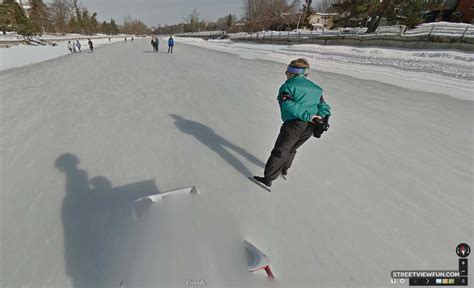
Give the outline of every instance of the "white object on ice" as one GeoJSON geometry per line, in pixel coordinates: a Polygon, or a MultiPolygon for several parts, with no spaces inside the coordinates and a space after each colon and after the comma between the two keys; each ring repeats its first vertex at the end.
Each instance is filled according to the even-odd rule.
{"type": "Polygon", "coordinates": [[[183,194],[187,194],[192,193],[199,194],[199,193],[195,186],[191,186],[193,187],[190,187],[179,189],[169,191],[140,198],[132,202],[132,215],[135,221],[138,219],[142,210],[149,205],[154,202],[156,202],[166,197],[173,195],[183,194]]]}
{"type": "Polygon", "coordinates": [[[249,258],[248,267],[250,272],[254,272],[259,270],[264,269],[267,274],[268,277],[273,278],[274,278],[274,276],[271,270],[269,265],[270,261],[268,257],[261,251],[252,244],[246,240],[245,239],[246,250],[247,248],[249,258]]]}

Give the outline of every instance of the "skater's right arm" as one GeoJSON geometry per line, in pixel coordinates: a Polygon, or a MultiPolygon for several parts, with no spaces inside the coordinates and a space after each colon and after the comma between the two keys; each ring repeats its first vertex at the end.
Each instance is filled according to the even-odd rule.
{"type": "MultiPolygon", "coordinates": [[[[296,118],[306,122],[309,122],[313,120],[314,114],[310,113],[301,105],[295,102],[293,98],[293,92],[291,88],[285,85],[284,85],[279,89],[278,102],[279,102],[281,111],[283,115],[290,116],[285,118],[296,118]]],[[[287,121],[284,118],[283,121],[287,121]]]]}

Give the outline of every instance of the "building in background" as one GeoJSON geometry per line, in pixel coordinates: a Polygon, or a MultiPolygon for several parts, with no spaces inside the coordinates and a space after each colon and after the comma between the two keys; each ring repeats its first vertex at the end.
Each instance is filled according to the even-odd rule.
{"type": "Polygon", "coordinates": [[[449,22],[456,22],[473,23],[474,13],[474,0],[446,0],[440,10],[434,10],[425,12],[423,16],[426,22],[444,21],[449,22]]]}
{"type": "Polygon", "coordinates": [[[456,8],[456,10],[453,14],[453,17],[460,16],[460,20],[462,20],[462,22],[474,24],[473,22],[474,18],[474,0],[460,0],[456,8]]]}
{"type": "Polygon", "coordinates": [[[337,13],[315,13],[310,16],[309,23],[313,26],[313,30],[324,29],[330,29],[335,26],[334,25],[334,20],[337,15],[337,13]]]}

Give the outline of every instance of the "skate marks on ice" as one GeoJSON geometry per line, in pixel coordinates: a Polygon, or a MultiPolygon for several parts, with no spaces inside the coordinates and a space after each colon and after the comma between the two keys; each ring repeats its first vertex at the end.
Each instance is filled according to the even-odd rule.
{"type": "Polygon", "coordinates": [[[79,158],[73,154],[67,153],[58,157],[55,162],[55,166],[65,177],[65,196],[62,203],[61,212],[64,233],[65,265],[65,271],[72,281],[73,287],[118,287],[124,271],[128,269],[127,259],[131,259],[133,251],[126,248],[135,241],[136,233],[133,223],[131,202],[138,198],[159,193],[155,180],[148,180],[114,188],[112,184],[106,177],[99,176],[90,179],[86,171],[79,168],[79,158]]]}
{"type": "Polygon", "coordinates": [[[184,133],[195,137],[200,142],[216,153],[236,170],[245,176],[252,175],[248,168],[236,157],[226,149],[230,149],[233,151],[246,158],[250,162],[262,168],[266,165],[263,162],[253,155],[244,149],[232,143],[223,137],[215,133],[213,129],[204,124],[191,120],[175,114],[169,114],[175,121],[174,123],[179,130],[184,133]]]}

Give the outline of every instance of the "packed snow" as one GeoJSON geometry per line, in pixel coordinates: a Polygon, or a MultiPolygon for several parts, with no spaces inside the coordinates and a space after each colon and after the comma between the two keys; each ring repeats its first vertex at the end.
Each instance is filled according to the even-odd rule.
{"type": "MultiPolygon", "coordinates": [[[[93,53],[83,53],[0,72],[1,190],[0,287],[135,287],[141,284],[158,287],[169,284],[178,287],[266,286],[271,287],[399,287],[390,282],[391,270],[456,270],[459,262],[454,248],[461,242],[473,243],[473,102],[454,98],[442,88],[432,92],[402,84],[398,74],[382,66],[376,80],[363,79],[356,68],[375,69],[376,65],[360,63],[364,53],[354,50],[353,64],[346,54],[337,57],[307,51],[310,47],[258,47],[210,42],[184,45],[177,39],[174,54],[165,54],[165,42],[160,41],[160,53],[153,53],[149,39],[104,46],[93,53]],[[319,139],[312,138],[300,148],[287,180],[277,179],[269,193],[247,180],[248,175],[261,175],[281,124],[276,92],[285,79],[286,60],[302,56],[310,58],[313,66],[309,79],[321,85],[333,110],[330,130],[319,139]],[[139,222],[133,220],[131,204],[136,198],[195,185],[201,194],[186,198],[170,197],[151,205],[139,222]],[[238,251],[243,240],[249,241],[269,256],[276,279],[271,280],[261,271],[250,274],[238,251]],[[202,48],[195,45],[231,52],[227,53],[202,48]]],[[[453,69],[465,72],[459,81],[468,84],[471,76],[458,57],[468,57],[464,65],[472,65],[467,54],[445,51],[439,57],[417,56],[428,61],[456,64],[441,71],[435,63],[427,74],[443,83],[449,78],[455,80],[453,69]]],[[[399,70],[422,79],[424,72],[410,73],[407,66],[399,70]]],[[[401,55],[399,61],[394,57],[393,67],[406,62],[401,55]]]]}

